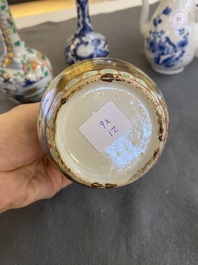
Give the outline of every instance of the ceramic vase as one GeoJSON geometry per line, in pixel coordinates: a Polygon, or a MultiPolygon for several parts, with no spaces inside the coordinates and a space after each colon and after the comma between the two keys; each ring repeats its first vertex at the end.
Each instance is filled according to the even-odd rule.
{"type": "Polygon", "coordinates": [[[0,0],[0,27],[4,49],[4,52],[0,59],[0,89],[10,97],[22,103],[35,102],[41,99],[46,88],[53,77],[53,74],[51,64],[48,58],[40,52],[34,49],[27,47],[24,41],[22,40],[13,20],[7,0],[0,0]]]}
{"type": "Polygon", "coordinates": [[[67,44],[65,50],[65,56],[67,64],[71,65],[72,64],[85,59],[100,57],[104,57],[108,56],[109,52],[109,50],[107,42],[105,37],[101,34],[94,31],[92,26],[91,23],[89,13],[88,0],[78,0],[76,1],[77,9],[77,29],[74,35],[67,42],[67,44]]]}
{"type": "Polygon", "coordinates": [[[196,53],[198,44],[197,31],[197,25],[195,17],[195,4],[194,0],[161,0],[150,21],[148,23],[149,11],[149,5],[148,0],[142,0],[143,5],[140,20],[140,29],[145,39],[145,53],[148,60],[151,64],[151,67],[156,71],[163,74],[176,74],[182,72],[187,65],[192,61],[196,53]]]}
{"type": "Polygon", "coordinates": [[[49,157],[65,176],[79,183],[95,188],[104,188],[108,189],[126,185],[138,179],[150,169],[160,157],[166,142],[168,131],[168,111],[163,97],[156,85],[148,76],[135,66],[121,60],[108,58],[92,58],[94,59],[84,60],[68,67],[53,80],[45,93],[41,102],[40,112],[38,120],[38,133],[41,144],[49,157]]]}

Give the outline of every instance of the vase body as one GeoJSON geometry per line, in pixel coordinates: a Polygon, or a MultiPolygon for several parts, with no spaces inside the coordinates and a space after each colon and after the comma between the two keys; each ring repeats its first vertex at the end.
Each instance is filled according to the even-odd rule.
{"type": "MultiPolygon", "coordinates": [[[[188,64],[192,61],[196,53],[197,49],[197,25],[195,21],[195,5],[194,0],[162,0],[159,4],[150,22],[145,24],[145,28],[141,30],[145,38],[145,53],[148,60],[151,64],[152,68],[156,71],[165,74],[175,74],[181,72],[187,64],[188,64]]],[[[148,0],[142,0],[143,4],[142,11],[143,16],[148,17],[148,0]],[[143,13],[146,12],[147,14],[143,13]]],[[[145,20],[146,23],[146,17],[145,20]]]]}
{"type": "Polygon", "coordinates": [[[50,81],[52,80],[53,76],[51,64],[48,58],[40,52],[34,49],[27,47],[25,43],[21,38],[18,32],[11,14],[9,7],[8,2],[4,0],[0,0],[0,26],[4,48],[4,53],[0,59],[0,89],[4,92],[10,97],[22,103],[39,101],[42,97],[45,90],[50,81]]]}
{"type": "Polygon", "coordinates": [[[168,128],[168,113],[164,98],[154,82],[145,74],[135,66],[117,59],[105,58],[92,58],[94,59],[84,60],[68,67],[53,80],[43,96],[38,121],[38,133],[41,144],[48,155],[66,177],[70,177],[74,181],[96,188],[113,188],[125,185],[134,181],[147,172],[158,159],[164,147],[167,138],[168,128]]]}
{"type": "Polygon", "coordinates": [[[102,34],[95,32],[94,31],[90,20],[88,4],[88,0],[78,0],[76,1],[77,9],[77,29],[75,34],[68,41],[65,50],[65,56],[67,64],[71,65],[72,64],[85,59],[100,57],[104,57],[108,56],[109,52],[108,44],[107,43],[106,39],[102,34]]]}

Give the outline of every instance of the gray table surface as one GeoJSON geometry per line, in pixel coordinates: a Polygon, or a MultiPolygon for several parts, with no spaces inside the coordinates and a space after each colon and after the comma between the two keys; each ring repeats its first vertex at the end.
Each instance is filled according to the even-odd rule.
{"type": "MultiPolygon", "coordinates": [[[[143,39],[139,31],[139,25],[140,7],[112,13],[92,16],[92,23],[95,30],[105,35],[109,43],[112,57],[122,59],[134,64],[147,73],[157,84],[164,95],[168,106],[170,117],[170,126],[168,142],[162,156],[156,165],[143,177],[134,183],[124,187],[112,190],[96,190],[75,183],[60,192],[52,199],[40,201],[22,209],[8,211],[0,215],[0,264],[5,265],[72,265],[88,264],[129,265],[198,265],[198,114],[198,59],[194,59],[192,63],[181,74],[170,76],[164,76],[152,71],[144,55],[143,48],[143,39]]],[[[56,75],[66,67],[63,52],[66,39],[74,33],[77,22],[73,19],[68,21],[57,23],[47,23],[21,30],[21,35],[28,45],[45,53],[51,61],[56,75]]],[[[7,100],[5,96],[0,94],[0,111],[4,112],[14,106],[13,102],[7,100]]]]}

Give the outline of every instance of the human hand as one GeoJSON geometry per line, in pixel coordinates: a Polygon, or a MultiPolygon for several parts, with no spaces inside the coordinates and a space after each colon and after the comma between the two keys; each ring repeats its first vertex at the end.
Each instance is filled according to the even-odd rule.
{"type": "Polygon", "coordinates": [[[47,157],[40,145],[37,134],[37,120],[39,108],[39,103],[34,103],[32,104],[26,104],[18,106],[6,113],[0,115],[0,213],[9,209],[23,207],[42,199],[50,198],[63,188],[72,183],[56,169],[47,157]]]}

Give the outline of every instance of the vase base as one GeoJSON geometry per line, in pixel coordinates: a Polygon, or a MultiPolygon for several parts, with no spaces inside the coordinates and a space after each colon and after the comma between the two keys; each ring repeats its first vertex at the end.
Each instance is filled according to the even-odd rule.
{"type": "Polygon", "coordinates": [[[178,69],[161,69],[153,65],[151,65],[152,69],[157,72],[161,74],[167,75],[171,75],[181,73],[184,69],[184,67],[182,67],[178,69]]]}

